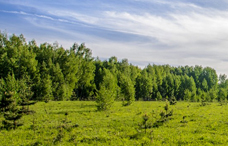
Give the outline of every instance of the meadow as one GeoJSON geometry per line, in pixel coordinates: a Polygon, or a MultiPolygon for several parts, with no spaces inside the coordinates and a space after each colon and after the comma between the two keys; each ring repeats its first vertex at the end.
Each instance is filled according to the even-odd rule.
{"type": "MultiPolygon", "coordinates": [[[[115,102],[112,108],[107,111],[97,111],[96,103],[92,101],[63,101],[59,102],[55,101],[51,101],[47,103],[43,102],[39,102],[34,105],[30,106],[30,110],[36,111],[35,113],[31,113],[22,117],[19,122],[24,124],[23,125],[14,130],[9,130],[1,129],[0,134],[0,146],[22,146],[55,145],[67,146],[74,145],[113,145],[117,146],[124,145],[128,146],[137,145],[198,145],[227,145],[228,141],[228,106],[226,105],[221,106],[216,102],[207,104],[203,107],[201,103],[191,102],[179,102],[175,105],[169,105],[169,109],[174,111],[171,118],[159,126],[152,126],[160,117],[160,114],[167,102],[152,101],[146,102],[142,101],[138,101],[129,106],[122,106],[122,102],[115,102]],[[147,121],[147,128],[143,127],[143,118],[146,114],[149,119],[147,121]]],[[[3,116],[1,115],[0,119],[2,120],[3,116]]]]}

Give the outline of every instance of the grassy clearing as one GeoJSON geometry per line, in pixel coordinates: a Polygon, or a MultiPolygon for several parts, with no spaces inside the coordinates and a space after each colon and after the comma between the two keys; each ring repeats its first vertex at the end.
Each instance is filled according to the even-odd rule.
{"type": "MultiPolygon", "coordinates": [[[[7,131],[3,129],[0,132],[0,145],[4,146],[33,145],[105,145],[187,145],[226,145],[228,142],[228,106],[221,106],[217,103],[211,103],[210,105],[202,106],[198,103],[179,102],[175,105],[169,106],[170,109],[173,109],[173,114],[172,119],[157,128],[148,128],[146,134],[139,126],[143,119],[142,118],[146,113],[149,117],[148,123],[152,123],[159,118],[159,113],[164,110],[165,102],[135,102],[132,106],[123,107],[121,102],[116,102],[109,111],[99,112],[96,111],[96,102],[87,101],[89,102],[79,101],[71,102],[70,100],[65,102],[50,102],[48,103],[40,102],[30,107],[30,109],[35,110],[36,114],[26,115],[19,121],[24,123],[24,125],[14,130],[7,131]]],[[[1,114],[1,120],[3,117],[1,114]]]]}

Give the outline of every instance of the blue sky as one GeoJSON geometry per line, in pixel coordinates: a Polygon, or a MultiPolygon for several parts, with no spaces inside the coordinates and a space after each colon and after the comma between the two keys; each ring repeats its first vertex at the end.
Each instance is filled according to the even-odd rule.
{"type": "Polygon", "coordinates": [[[182,66],[187,65],[192,66],[196,65],[209,66],[216,69],[217,73],[228,74],[228,2],[224,0],[217,1],[213,0],[123,0],[61,0],[35,0],[0,0],[0,30],[5,31],[9,34],[23,34],[28,41],[35,39],[38,44],[46,42],[51,44],[56,41],[65,48],[68,49],[75,43],[85,43],[88,48],[92,49],[94,57],[98,57],[106,59],[114,55],[119,59],[127,58],[130,62],[143,68],[149,64],[169,64],[173,66],[182,66]]]}

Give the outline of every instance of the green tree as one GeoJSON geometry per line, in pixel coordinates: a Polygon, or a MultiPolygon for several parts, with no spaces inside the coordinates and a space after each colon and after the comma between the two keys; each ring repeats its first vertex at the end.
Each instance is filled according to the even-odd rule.
{"type": "Polygon", "coordinates": [[[197,91],[196,87],[193,77],[189,77],[185,74],[184,76],[181,76],[181,84],[179,90],[180,91],[178,95],[178,99],[183,99],[184,96],[184,100],[190,100],[195,98],[196,97],[190,97],[192,96],[195,96],[196,94],[196,89],[197,91]],[[189,91],[191,94],[192,95],[190,96],[189,97],[190,93],[189,95],[189,91]]]}
{"type": "Polygon", "coordinates": [[[97,105],[97,109],[100,110],[109,110],[112,105],[115,99],[117,92],[116,94],[117,83],[116,79],[109,70],[105,69],[103,71],[103,79],[101,83],[100,84],[100,91],[99,89],[98,94],[96,99],[97,105]]]}
{"type": "Polygon", "coordinates": [[[141,75],[138,76],[136,80],[136,97],[137,99],[142,98],[145,100],[147,100],[151,99],[153,89],[153,85],[152,82],[148,76],[148,74],[146,70],[147,69],[144,69],[141,74],[141,75]]]}
{"type": "Polygon", "coordinates": [[[22,117],[22,114],[13,96],[14,96],[14,92],[12,92],[8,91],[10,92],[5,92],[4,97],[5,101],[7,101],[7,105],[8,104],[4,110],[4,120],[2,122],[4,126],[6,129],[10,129],[12,128],[16,129],[16,128],[18,125],[17,121],[22,117]]]}
{"type": "Polygon", "coordinates": [[[159,91],[158,93],[157,91],[157,100],[160,101],[162,100],[162,96],[159,91]]]}
{"type": "Polygon", "coordinates": [[[42,87],[41,92],[41,98],[40,100],[44,101],[53,100],[52,85],[52,83],[50,75],[47,74],[42,80],[41,83],[42,84],[41,87],[42,87]]]}
{"type": "Polygon", "coordinates": [[[51,75],[52,73],[52,91],[54,98],[54,100],[59,100],[57,101],[65,100],[66,94],[65,90],[65,86],[63,85],[65,85],[64,78],[62,71],[58,63],[57,64],[52,66],[51,75]]]}
{"type": "Polygon", "coordinates": [[[203,89],[206,93],[208,91],[208,87],[207,80],[205,79],[203,79],[202,86],[202,91],[203,89]]]}
{"type": "Polygon", "coordinates": [[[88,48],[86,48],[85,44],[81,44],[79,47],[77,44],[74,44],[72,48],[74,49],[77,57],[78,57],[79,61],[79,68],[77,74],[78,82],[76,83],[75,92],[78,97],[82,100],[84,99],[88,99],[93,96],[96,88],[94,81],[94,72],[95,70],[94,59],[92,56],[92,51],[88,48]]]}
{"type": "Polygon", "coordinates": [[[192,94],[190,90],[188,89],[187,88],[184,92],[184,100],[186,101],[190,101],[191,97],[192,99],[192,94]]]}
{"type": "Polygon", "coordinates": [[[228,88],[228,84],[227,75],[223,74],[224,75],[219,75],[219,88],[228,88]]]}
{"type": "Polygon", "coordinates": [[[221,88],[220,90],[219,88],[218,97],[218,101],[221,101],[227,99],[227,90],[223,88],[221,88]]]}
{"type": "Polygon", "coordinates": [[[19,104],[23,107],[22,110],[23,113],[29,113],[29,105],[36,103],[34,102],[30,102],[30,99],[31,101],[33,95],[32,88],[33,84],[32,86],[32,82],[29,76],[24,76],[19,82],[19,89],[18,93],[19,91],[20,102],[19,104]]]}
{"type": "Polygon", "coordinates": [[[161,88],[162,86],[162,90],[165,96],[171,97],[172,95],[172,93],[174,93],[175,86],[174,83],[174,79],[173,75],[169,74],[164,78],[163,77],[163,82],[161,88]]]}
{"type": "Polygon", "coordinates": [[[132,103],[135,99],[135,91],[134,86],[130,78],[126,76],[121,74],[120,76],[119,83],[121,90],[121,91],[123,98],[123,105],[128,105],[132,104],[132,103]]]}
{"type": "Polygon", "coordinates": [[[213,88],[217,88],[218,82],[218,78],[217,74],[215,70],[209,67],[207,67],[203,69],[203,71],[200,76],[200,80],[202,84],[201,89],[205,90],[203,91],[207,90],[204,88],[206,87],[204,83],[203,85],[203,82],[206,83],[204,80],[204,78],[207,82],[207,89],[208,91],[212,89],[213,88]]]}
{"type": "Polygon", "coordinates": [[[12,75],[9,74],[6,79],[7,80],[1,80],[1,98],[0,105],[1,111],[2,111],[4,116],[4,120],[2,122],[5,128],[8,129],[14,128],[15,129],[18,125],[17,121],[22,117],[22,115],[19,108],[18,107],[18,102],[20,101],[18,91],[18,82],[15,78],[13,73],[12,75]]]}

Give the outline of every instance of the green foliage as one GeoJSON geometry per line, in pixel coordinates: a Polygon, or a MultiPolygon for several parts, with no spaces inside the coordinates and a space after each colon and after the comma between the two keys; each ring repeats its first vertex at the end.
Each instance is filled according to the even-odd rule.
{"type": "Polygon", "coordinates": [[[184,100],[186,101],[190,101],[192,95],[190,94],[192,94],[187,88],[184,92],[184,100]]]}
{"type": "Polygon", "coordinates": [[[29,77],[27,76],[25,77],[21,80],[19,82],[19,91],[20,101],[19,103],[22,107],[22,111],[23,113],[27,113],[27,115],[30,111],[29,110],[29,105],[34,104],[36,103],[34,102],[30,102],[31,98],[32,98],[33,94],[31,87],[32,87],[32,83],[29,77]]]}
{"type": "Polygon", "coordinates": [[[227,90],[223,88],[221,88],[220,90],[219,88],[218,97],[218,101],[219,101],[227,99],[227,90]]]}
{"type": "Polygon", "coordinates": [[[94,59],[92,56],[92,51],[88,48],[86,48],[85,44],[81,44],[79,47],[73,46],[73,50],[75,50],[75,54],[79,60],[79,69],[76,75],[77,75],[78,81],[76,84],[76,88],[75,91],[78,97],[80,97],[81,100],[92,97],[94,95],[95,85],[94,80],[94,76],[95,66],[93,61],[94,59]]]}
{"type": "Polygon", "coordinates": [[[162,96],[159,91],[158,93],[157,91],[157,100],[160,101],[162,100],[162,96]]]}
{"type": "Polygon", "coordinates": [[[100,84],[100,90],[98,91],[98,95],[96,99],[97,105],[97,109],[100,110],[109,110],[112,105],[115,99],[117,93],[116,92],[117,85],[117,81],[116,79],[109,70],[104,69],[103,72],[103,79],[101,83],[100,84]]]}
{"type": "Polygon", "coordinates": [[[204,91],[208,91],[208,85],[206,79],[203,79],[202,86],[202,88],[204,91]]]}
{"type": "MultiPolygon", "coordinates": [[[[9,74],[14,74],[14,78],[19,82],[25,78],[29,78],[30,82],[25,88],[31,90],[32,95],[31,100],[47,101],[52,100],[62,101],[63,100],[94,100],[99,92],[105,92],[98,90],[110,87],[104,87],[100,88],[100,85],[103,81],[103,70],[106,69],[111,73],[117,82],[115,99],[117,100],[124,99],[124,105],[129,105],[135,100],[161,100],[161,96],[163,98],[170,99],[173,95],[178,100],[183,100],[195,102],[203,100],[212,101],[223,99],[228,90],[228,81],[226,75],[221,75],[218,77],[215,70],[209,67],[195,66],[185,66],[173,67],[169,65],[149,65],[142,69],[129,63],[128,59],[122,59],[120,62],[114,55],[107,60],[100,61],[98,57],[94,60],[91,49],[87,48],[85,44],[80,44],[74,43],[72,47],[68,49],[62,47],[56,42],[52,45],[45,42],[38,47],[34,39],[27,43],[23,35],[13,35],[9,37],[4,33],[0,33],[0,77],[5,81],[9,74]]],[[[22,100],[20,96],[16,92],[17,101],[22,100]]]]}
{"type": "MultiPolygon", "coordinates": [[[[228,106],[218,106],[218,103],[211,103],[210,105],[199,107],[199,103],[179,102],[173,108],[174,112],[172,116],[170,116],[171,120],[164,122],[163,126],[153,127],[153,123],[160,119],[160,114],[162,110],[165,114],[164,108],[165,102],[156,101],[150,101],[146,102],[142,101],[136,101],[133,106],[127,106],[121,108],[122,102],[114,102],[110,110],[103,112],[97,112],[96,102],[90,101],[51,101],[47,103],[41,102],[30,106],[30,110],[36,110],[36,113],[23,116],[24,117],[17,122],[23,121],[24,124],[17,129],[8,131],[4,129],[1,129],[0,136],[0,145],[10,145],[14,146],[23,145],[108,145],[112,146],[121,145],[162,145],[166,146],[173,145],[226,145],[228,142],[227,136],[228,132],[226,129],[228,129],[226,113],[228,109],[228,106]],[[139,124],[143,124],[143,117],[146,113],[149,118],[146,123],[147,125],[146,134],[144,128],[139,128],[139,124]],[[44,110],[44,104],[46,106],[47,114],[44,110]],[[68,113],[66,121],[66,118],[66,112],[68,113]]],[[[170,112],[172,107],[173,106],[168,106],[170,112]]]]}
{"type": "Polygon", "coordinates": [[[53,100],[52,84],[52,81],[50,75],[48,75],[44,77],[41,83],[41,93],[40,98],[41,96],[41,101],[44,100],[44,101],[53,100]]]}
{"type": "Polygon", "coordinates": [[[136,95],[137,99],[142,98],[145,100],[147,100],[151,99],[153,89],[153,85],[150,79],[146,70],[144,69],[141,74],[141,75],[138,76],[136,80],[136,95]]]}
{"type": "Polygon", "coordinates": [[[225,100],[220,100],[219,103],[220,106],[227,105],[227,99],[223,99],[225,100]]]}
{"type": "Polygon", "coordinates": [[[12,100],[16,101],[18,103],[21,99],[20,100],[18,92],[19,86],[18,82],[15,78],[13,73],[12,75],[9,74],[5,80],[3,79],[1,79],[0,86],[0,93],[1,97],[0,104],[1,109],[5,109],[6,108],[11,104],[12,100]],[[8,100],[5,95],[6,93],[10,93],[8,92],[12,92],[13,94],[12,98],[9,98],[9,103],[8,100]]]}
{"type": "Polygon", "coordinates": [[[202,100],[200,106],[205,106],[209,104],[205,101],[207,100],[202,100]]]}
{"type": "Polygon", "coordinates": [[[12,75],[9,74],[6,79],[7,80],[1,80],[0,90],[1,97],[0,104],[1,112],[2,112],[4,116],[4,121],[3,119],[2,123],[6,129],[10,129],[14,128],[14,129],[19,125],[17,122],[22,116],[21,111],[18,107],[18,103],[24,101],[20,98],[19,87],[20,87],[18,82],[15,78],[13,73],[12,75]]]}
{"type": "Polygon", "coordinates": [[[160,115],[160,119],[156,120],[156,121],[153,125],[153,127],[157,127],[161,126],[166,122],[170,120],[173,114],[173,110],[169,110],[169,106],[167,102],[166,101],[166,105],[164,107],[164,111],[161,111],[159,115],[160,115]]]}
{"type": "Polygon", "coordinates": [[[169,104],[171,105],[175,105],[177,102],[175,97],[173,95],[169,100],[169,104]]]}
{"type": "Polygon", "coordinates": [[[14,92],[8,91],[10,92],[5,92],[4,96],[3,94],[3,99],[5,99],[0,102],[5,105],[0,107],[3,108],[4,120],[3,119],[2,123],[6,129],[10,129],[14,128],[15,129],[19,124],[17,122],[22,116],[20,109],[17,106],[17,104],[13,96],[14,96],[14,92]]]}
{"type": "Polygon", "coordinates": [[[135,99],[135,91],[134,86],[131,80],[131,79],[126,76],[122,75],[120,75],[119,82],[120,86],[119,84],[123,98],[123,104],[124,106],[129,105],[133,103],[135,99]]]}
{"type": "MultiPolygon", "coordinates": [[[[145,134],[147,133],[147,129],[151,127],[150,123],[148,123],[149,119],[150,118],[148,114],[144,114],[142,117],[142,121],[143,122],[139,123],[139,127],[140,129],[144,129],[145,131],[144,130],[145,134]]],[[[140,130],[139,132],[141,132],[140,130]]]]}

